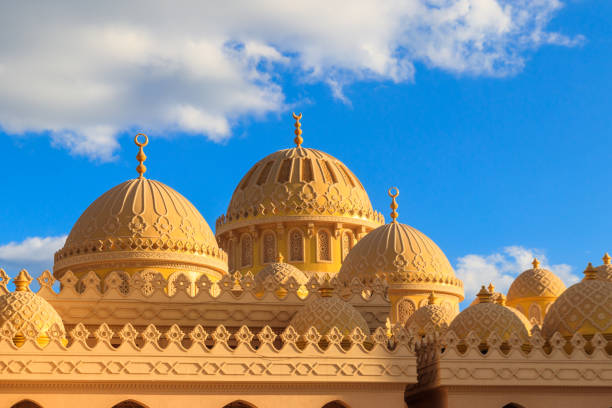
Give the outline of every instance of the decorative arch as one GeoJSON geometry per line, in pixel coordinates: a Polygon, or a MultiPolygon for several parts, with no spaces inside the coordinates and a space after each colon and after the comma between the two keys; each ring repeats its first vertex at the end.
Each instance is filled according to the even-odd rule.
{"type": "Polygon", "coordinates": [[[540,307],[537,304],[533,303],[529,308],[529,315],[528,317],[530,322],[540,325],[542,324],[542,315],[540,307]]]}
{"type": "Polygon", "coordinates": [[[289,261],[294,262],[305,262],[304,239],[304,233],[300,229],[296,228],[289,231],[288,247],[289,261]]]}
{"type": "Polygon", "coordinates": [[[345,261],[344,260],[352,248],[354,244],[354,237],[351,231],[346,231],[342,233],[341,243],[341,247],[342,261],[345,261]]]}
{"type": "Polygon", "coordinates": [[[415,312],[416,308],[414,302],[410,299],[404,296],[397,304],[396,314],[398,323],[405,324],[409,317],[415,312]]]}
{"type": "Polygon", "coordinates": [[[241,235],[240,242],[240,266],[245,267],[252,266],[253,262],[253,247],[252,238],[250,234],[246,233],[241,235]]]}
{"type": "Polygon", "coordinates": [[[262,235],[262,258],[264,264],[276,262],[277,256],[277,247],[276,236],[274,232],[270,231],[265,231],[262,235]]]}
{"type": "Polygon", "coordinates": [[[223,406],[223,408],[256,408],[255,405],[249,403],[241,400],[237,400],[223,406]]]}
{"type": "Polygon", "coordinates": [[[133,400],[125,400],[123,401],[118,403],[113,406],[112,408],[146,408],[146,406],[140,403],[133,400]]]}
{"type": "Polygon", "coordinates": [[[42,408],[42,406],[31,400],[27,399],[18,402],[12,405],[11,408],[42,408]]]}
{"type": "Polygon", "coordinates": [[[229,239],[227,243],[228,266],[229,271],[231,271],[235,270],[235,243],[234,239],[229,239]]]}
{"type": "Polygon", "coordinates": [[[334,400],[336,401],[332,401],[324,405],[322,408],[348,408],[350,407],[346,404],[338,400],[334,400]]]}
{"type": "Polygon", "coordinates": [[[326,229],[322,228],[317,231],[317,262],[331,262],[332,260],[331,237],[331,233],[326,229]]]}
{"type": "Polygon", "coordinates": [[[515,403],[511,402],[503,406],[502,408],[527,408],[522,405],[515,403]]]}

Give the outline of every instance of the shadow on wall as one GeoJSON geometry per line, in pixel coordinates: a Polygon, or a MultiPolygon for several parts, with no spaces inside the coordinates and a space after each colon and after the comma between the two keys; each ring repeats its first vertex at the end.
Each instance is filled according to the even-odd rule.
{"type": "Polygon", "coordinates": [[[501,408],[525,408],[524,406],[516,403],[509,403],[505,405],[501,408]]]}
{"type": "Polygon", "coordinates": [[[349,408],[348,405],[345,404],[340,401],[336,401],[338,400],[327,403],[321,408],[349,408]]]}
{"type": "Polygon", "coordinates": [[[135,401],[131,400],[127,400],[119,403],[113,406],[112,408],[146,408],[145,406],[135,401]]]}
{"type": "Polygon", "coordinates": [[[42,408],[40,405],[30,400],[23,400],[11,406],[11,408],[42,408]]]}
{"type": "MultiPolygon", "coordinates": [[[[147,408],[143,405],[133,400],[126,400],[116,404],[111,408],[147,408]]],[[[11,406],[11,408],[42,408],[40,405],[30,400],[23,400],[11,406]]],[[[223,408],[256,408],[255,406],[246,402],[238,400],[225,405],[223,408]]],[[[347,405],[339,401],[333,401],[324,405],[322,408],[349,408],[347,405]]],[[[504,406],[503,408],[525,408],[520,405],[512,403],[504,406]]]]}

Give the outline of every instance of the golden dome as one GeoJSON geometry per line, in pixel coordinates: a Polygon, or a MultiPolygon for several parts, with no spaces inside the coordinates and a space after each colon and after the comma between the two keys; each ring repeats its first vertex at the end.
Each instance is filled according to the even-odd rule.
{"type": "Polygon", "coordinates": [[[22,270],[15,280],[16,291],[0,296],[0,328],[7,322],[11,324],[16,333],[13,340],[18,347],[23,344],[25,340],[27,330],[35,330],[38,334],[37,342],[44,347],[49,341],[49,332],[55,324],[55,329],[60,332],[56,334],[64,339],[65,333],[64,325],[61,318],[57,312],[45,299],[29,290],[28,286],[32,279],[26,271],[22,270]]]}
{"type": "Polygon", "coordinates": [[[597,272],[596,273],[596,279],[604,280],[612,282],[612,268],[611,259],[608,253],[606,253],[603,258],[603,264],[595,268],[597,272]]]}
{"type": "MultiPolygon", "coordinates": [[[[375,227],[384,222],[384,217],[373,209],[367,193],[359,180],[342,162],[328,154],[314,149],[301,147],[301,137],[297,136],[296,147],[275,152],[262,159],[249,170],[240,182],[234,192],[226,214],[217,220],[217,234],[229,229],[226,225],[238,223],[253,218],[314,216],[323,220],[327,219],[333,222],[342,222],[338,217],[359,220],[359,224],[375,227]]],[[[295,125],[299,128],[299,122],[295,125]]]]}
{"type": "Polygon", "coordinates": [[[59,277],[69,268],[76,273],[94,270],[101,272],[119,269],[128,270],[132,268],[155,268],[166,277],[177,270],[203,272],[218,278],[227,271],[227,259],[225,254],[218,246],[212,231],[198,210],[183,196],[171,188],[157,181],[142,177],[124,182],[106,192],[92,203],[79,218],[72,229],[63,248],[55,254],[54,274],[59,277]]]}
{"type": "Polygon", "coordinates": [[[299,285],[307,284],[308,278],[304,272],[292,265],[283,262],[281,258],[276,262],[268,265],[255,275],[255,282],[262,285],[270,275],[276,283],[280,285],[287,283],[292,276],[299,285]]]}
{"type": "Polygon", "coordinates": [[[428,304],[423,306],[418,309],[410,316],[405,325],[406,328],[420,335],[425,335],[429,330],[437,331],[446,329],[453,319],[454,316],[451,308],[444,308],[440,305],[434,303],[436,299],[432,292],[429,298],[428,304]]]}
{"type": "Polygon", "coordinates": [[[529,337],[528,330],[531,326],[526,319],[521,319],[517,313],[520,313],[498,303],[491,302],[491,295],[483,286],[479,294],[480,302],[468,307],[454,318],[449,327],[461,339],[465,339],[471,331],[484,341],[493,333],[497,334],[503,341],[507,341],[514,332],[522,341],[527,342],[529,337]]]}
{"type": "Polygon", "coordinates": [[[542,330],[545,337],[550,337],[557,331],[565,337],[570,337],[576,333],[584,335],[590,335],[598,332],[607,335],[612,335],[612,282],[596,279],[596,272],[590,263],[585,272],[585,279],[571,286],[553,303],[544,319],[542,330]]]}
{"type": "Polygon", "coordinates": [[[523,272],[515,279],[508,290],[507,301],[510,305],[520,299],[531,298],[555,298],[561,295],[566,288],[562,280],[552,272],[546,269],[540,268],[538,260],[535,258],[533,263],[534,267],[523,272]]]}
{"type": "Polygon", "coordinates": [[[409,226],[395,221],[375,229],[362,238],[349,253],[342,265],[338,276],[340,280],[350,281],[356,277],[365,282],[371,281],[377,276],[384,276],[390,284],[430,285],[435,284],[441,288],[436,288],[436,292],[445,292],[454,294],[463,299],[463,284],[455,275],[452,267],[444,254],[432,240],[419,231],[409,226]]]}
{"type": "Polygon", "coordinates": [[[345,335],[349,335],[357,326],[367,335],[370,334],[369,328],[363,316],[350,304],[336,296],[322,296],[309,302],[295,314],[290,323],[295,328],[298,333],[303,334],[311,327],[315,327],[320,334],[324,335],[335,326],[345,335]]]}

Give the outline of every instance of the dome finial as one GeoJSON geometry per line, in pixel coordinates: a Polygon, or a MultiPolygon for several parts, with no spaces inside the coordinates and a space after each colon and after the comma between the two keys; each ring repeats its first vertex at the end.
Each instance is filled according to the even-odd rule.
{"type": "Polygon", "coordinates": [[[294,125],[296,129],[295,128],[294,134],[297,136],[293,139],[297,147],[301,147],[302,141],[303,143],[303,139],[301,136],[302,133],[300,121],[302,117],[302,113],[301,112],[298,116],[294,113],[293,112],[293,117],[296,121],[294,125]]]}
{"type": "Polygon", "coordinates": [[[532,260],[533,269],[539,269],[540,265],[540,261],[536,258],[534,256],[533,262],[532,260]]]}
{"type": "Polygon", "coordinates": [[[284,263],[284,256],[279,252],[277,256],[276,262],[279,263],[284,263]]]}
{"type": "Polygon", "coordinates": [[[428,299],[428,304],[431,305],[435,304],[436,297],[433,291],[432,291],[429,296],[428,299]]]}
{"type": "Polygon", "coordinates": [[[610,265],[612,259],[608,253],[606,252],[603,257],[602,259],[605,265],[610,265]]]}
{"type": "Polygon", "coordinates": [[[392,198],[392,202],[390,206],[392,210],[391,214],[392,222],[394,223],[398,222],[396,220],[398,216],[397,210],[398,206],[396,199],[399,195],[399,189],[396,187],[391,187],[388,191],[388,195],[392,198]]]}
{"type": "Polygon", "coordinates": [[[495,290],[495,286],[494,286],[491,281],[490,284],[489,283],[487,290],[488,288],[489,293],[493,294],[495,290]]]}
{"type": "Polygon", "coordinates": [[[147,158],[142,148],[148,144],[148,138],[146,134],[140,133],[135,136],[134,140],[135,144],[139,147],[139,151],[136,157],[139,162],[139,164],[136,169],[139,174],[140,179],[144,178],[143,174],[146,172],[146,167],[143,163],[147,158]],[[138,139],[139,135],[144,137],[144,142],[140,142],[138,139]]]}
{"type": "Polygon", "coordinates": [[[33,279],[28,272],[24,269],[22,269],[14,280],[15,286],[15,290],[20,292],[29,291],[29,286],[31,282],[33,279]]]}
{"type": "Polygon", "coordinates": [[[584,272],[585,280],[595,280],[597,271],[596,271],[591,262],[589,262],[584,272]]]}
{"type": "Polygon", "coordinates": [[[499,304],[503,306],[507,305],[506,304],[506,296],[501,293],[500,293],[495,300],[495,303],[499,304]]]}
{"type": "Polygon", "coordinates": [[[482,285],[480,290],[477,295],[477,297],[479,301],[479,303],[491,303],[492,294],[486,289],[484,285],[482,285]]]}

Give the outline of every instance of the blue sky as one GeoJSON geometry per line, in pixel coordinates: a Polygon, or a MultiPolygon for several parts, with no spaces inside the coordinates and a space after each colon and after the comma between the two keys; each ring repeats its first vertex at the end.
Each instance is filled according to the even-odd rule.
{"type": "MultiPolygon", "coordinates": [[[[271,152],[293,145],[291,110],[303,112],[304,146],[320,149],[344,161],[361,180],[377,210],[389,214],[388,186],[399,186],[400,221],[420,229],[439,244],[472,294],[475,286],[492,280],[503,290],[536,254],[570,284],[590,261],[600,265],[602,254],[610,249],[610,161],[612,121],[612,3],[591,1],[532,1],[510,2],[487,0],[484,12],[475,1],[444,1],[438,5],[456,20],[442,24],[438,15],[415,2],[396,21],[394,3],[384,4],[380,24],[367,25],[375,3],[358,2],[343,22],[323,4],[301,11],[303,21],[295,27],[278,23],[292,18],[281,9],[278,18],[256,16],[243,26],[233,21],[200,31],[169,24],[145,26],[131,33],[120,28],[129,22],[130,9],[118,16],[108,11],[84,30],[110,54],[109,60],[82,51],[84,44],[61,43],[67,21],[95,11],[69,9],[68,2],[30,35],[17,35],[14,43],[0,41],[0,87],[9,90],[0,97],[0,167],[4,196],[0,204],[0,261],[11,275],[23,264],[35,275],[52,264],[49,255],[89,203],[109,188],[136,175],[136,149],[131,139],[137,130],[150,134],[146,175],[176,188],[196,205],[211,225],[223,213],[240,178],[258,160],[271,152]],[[160,45],[161,53],[142,67],[150,42],[160,45]],[[66,52],[49,58],[59,42],[66,52]],[[42,68],[25,69],[40,58],[42,68]],[[521,9],[533,19],[518,20],[521,9]],[[269,25],[279,29],[277,40],[269,25]],[[175,53],[185,42],[193,45],[175,53]],[[327,20],[338,24],[329,29],[327,20]],[[192,61],[192,50],[200,59],[192,61]]],[[[23,10],[11,9],[16,24],[3,24],[3,39],[14,27],[36,23],[23,10]]],[[[223,16],[232,10],[214,10],[223,16]]]]}

